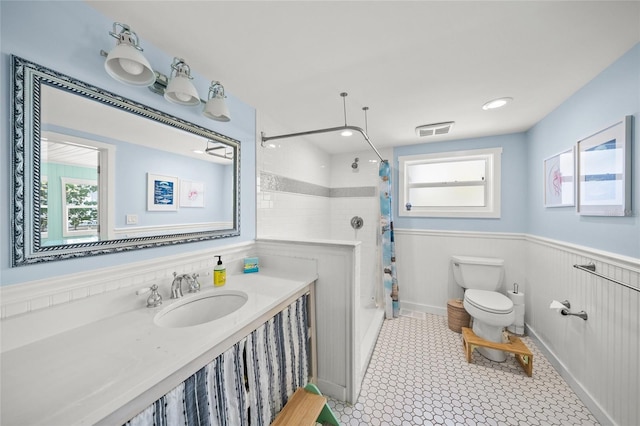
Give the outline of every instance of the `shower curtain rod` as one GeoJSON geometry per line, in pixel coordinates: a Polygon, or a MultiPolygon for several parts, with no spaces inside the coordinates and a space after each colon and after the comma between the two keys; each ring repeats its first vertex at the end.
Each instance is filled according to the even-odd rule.
{"type": "Polygon", "coordinates": [[[336,127],[330,128],[320,129],[308,131],[274,136],[267,136],[261,131],[261,146],[265,148],[265,143],[270,140],[287,138],[310,135],[314,134],[334,132],[345,130],[351,130],[359,132],[365,139],[370,146],[382,162],[386,161],[381,155],[371,141],[366,133],[362,128],[355,126],[347,125],[336,127]]]}

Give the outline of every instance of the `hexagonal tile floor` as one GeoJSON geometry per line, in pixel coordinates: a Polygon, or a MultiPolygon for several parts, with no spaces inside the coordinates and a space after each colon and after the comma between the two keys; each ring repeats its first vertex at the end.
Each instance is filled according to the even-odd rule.
{"type": "Polygon", "coordinates": [[[423,319],[407,316],[385,321],[365,376],[359,398],[353,406],[331,399],[328,403],[343,425],[516,425],[598,425],[595,418],[527,336],[522,339],[534,354],[533,377],[528,377],[512,355],[503,363],[492,362],[474,351],[472,363],[467,363],[463,352],[461,335],[448,329],[446,317],[428,314],[423,319]]]}

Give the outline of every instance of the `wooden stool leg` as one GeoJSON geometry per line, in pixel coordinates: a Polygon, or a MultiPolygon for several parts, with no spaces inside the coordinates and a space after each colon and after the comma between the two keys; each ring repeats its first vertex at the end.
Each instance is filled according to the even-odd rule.
{"type": "Polygon", "coordinates": [[[533,355],[525,355],[515,354],[515,356],[521,366],[529,377],[532,377],[533,363],[533,355]]]}
{"type": "Polygon", "coordinates": [[[465,353],[465,356],[468,363],[471,363],[473,347],[467,342],[466,338],[463,337],[463,345],[465,353]]]}

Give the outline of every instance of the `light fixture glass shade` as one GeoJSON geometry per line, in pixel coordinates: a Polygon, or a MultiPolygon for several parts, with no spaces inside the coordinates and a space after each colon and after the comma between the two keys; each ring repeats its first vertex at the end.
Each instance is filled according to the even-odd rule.
{"type": "Polygon", "coordinates": [[[164,98],[173,103],[189,106],[200,105],[200,100],[197,91],[187,76],[179,73],[171,79],[164,93],[164,98]]]}
{"type": "Polygon", "coordinates": [[[129,34],[124,33],[120,35],[118,43],[115,48],[110,51],[104,65],[107,72],[111,77],[123,83],[138,86],[149,86],[155,82],[155,75],[150,64],[141,52],[135,46],[134,42],[129,34]]]}
{"type": "Polygon", "coordinates": [[[211,119],[218,121],[226,122],[230,121],[230,114],[226,103],[223,98],[213,97],[207,101],[202,114],[211,119]]]}
{"type": "Polygon", "coordinates": [[[204,115],[209,118],[217,121],[226,122],[230,121],[230,113],[225,101],[224,88],[218,81],[212,81],[209,91],[208,100],[204,107],[203,114],[204,115]]]}
{"type": "Polygon", "coordinates": [[[200,99],[196,89],[191,82],[190,69],[183,59],[175,58],[171,66],[172,70],[171,74],[172,76],[164,92],[164,98],[173,103],[188,106],[200,105],[200,99]]]}

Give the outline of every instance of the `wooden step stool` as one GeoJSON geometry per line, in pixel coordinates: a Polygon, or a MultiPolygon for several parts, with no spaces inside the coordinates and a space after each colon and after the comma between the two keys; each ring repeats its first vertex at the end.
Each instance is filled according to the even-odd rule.
{"type": "Polygon", "coordinates": [[[339,426],[339,422],[327,404],[327,400],[313,384],[309,384],[303,388],[298,388],[272,423],[271,426],[314,426],[318,423],[339,426]]]}
{"type": "Polygon", "coordinates": [[[471,363],[473,350],[477,347],[483,347],[500,350],[514,354],[517,360],[529,377],[532,377],[533,361],[533,356],[531,352],[523,342],[518,337],[509,335],[509,343],[499,343],[488,341],[479,337],[468,327],[462,327],[463,346],[465,351],[465,355],[468,363],[471,363]]]}

